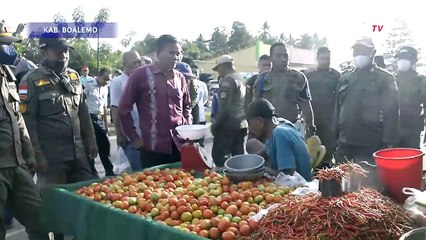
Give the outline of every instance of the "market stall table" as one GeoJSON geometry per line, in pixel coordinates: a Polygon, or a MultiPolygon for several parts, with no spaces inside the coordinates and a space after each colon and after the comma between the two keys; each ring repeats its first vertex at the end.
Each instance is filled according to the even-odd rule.
{"type": "MultiPolygon", "coordinates": [[[[182,231],[151,220],[146,219],[134,214],[127,213],[123,211],[89,199],[88,199],[73,192],[79,188],[95,182],[102,182],[103,178],[89,181],[66,185],[60,185],[47,191],[44,196],[44,200],[42,216],[42,223],[50,232],[61,232],[67,235],[74,236],[81,240],[95,240],[99,239],[106,240],[128,240],[139,239],[148,240],[152,239],[195,240],[206,239],[190,233],[182,231]]],[[[173,164],[163,165],[152,168],[149,170],[169,168],[177,168],[181,166],[179,162],[173,164]]]]}

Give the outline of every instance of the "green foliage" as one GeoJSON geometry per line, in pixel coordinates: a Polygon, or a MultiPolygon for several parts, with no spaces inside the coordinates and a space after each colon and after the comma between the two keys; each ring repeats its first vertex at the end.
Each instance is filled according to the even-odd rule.
{"type": "Polygon", "coordinates": [[[399,18],[398,18],[390,31],[388,37],[386,41],[386,50],[383,56],[385,60],[385,63],[389,64],[391,69],[396,70],[396,60],[394,57],[399,49],[403,46],[410,46],[415,48],[419,53],[419,57],[421,49],[417,47],[412,38],[411,34],[411,30],[406,22],[399,18]]]}
{"type": "MultiPolygon", "coordinates": [[[[186,57],[196,60],[204,60],[243,49],[253,46],[256,40],[260,40],[267,44],[272,44],[276,42],[283,42],[289,45],[310,49],[314,49],[326,45],[326,38],[321,38],[316,34],[304,34],[298,39],[284,33],[277,36],[273,36],[270,31],[270,26],[266,21],[262,26],[260,32],[255,36],[250,34],[244,23],[237,21],[232,23],[230,32],[226,27],[222,26],[214,28],[212,34],[206,38],[206,37],[200,34],[195,40],[184,39],[182,42],[183,49],[186,57]]],[[[69,41],[76,50],[70,52],[70,61],[69,66],[79,71],[83,65],[88,65],[92,74],[96,74],[97,69],[98,54],[99,56],[99,67],[108,67],[114,70],[122,67],[121,58],[122,52],[118,50],[114,50],[110,44],[98,40],[98,46],[94,49],[90,44],[90,40],[77,36],[69,41]]],[[[135,31],[130,31],[120,42],[123,47],[138,51],[142,55],[152,55],[155,51],[155,44],[157,37],[149,33],[141,40],[134,41],[135,31]]],[[[19,53],[36,63],[40,63],[40,58],[38,44],[38,39],[24,39],[22,43],[17,45],[17,49],[19,53]]],[[[73,10],[72,15],[72,20],[76,25],[85,23],[85,10],[80,6],[73,10]]],[[[108,8],[101,8],[94,18],[94,22],[103,23],[107,22],[110,17],[111,13],[108,8]]],[[[58,24],[68,21],[61,13],[56,13],[53,17],[53,21],[58,24]]],[[[19,36],[26,26],[20,23],[15,34],[19,36]]]]}

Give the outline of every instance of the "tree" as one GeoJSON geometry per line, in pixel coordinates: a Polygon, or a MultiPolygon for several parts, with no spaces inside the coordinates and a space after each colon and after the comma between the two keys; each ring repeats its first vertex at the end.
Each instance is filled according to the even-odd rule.
{"type": "Polygon", "coordinates": [[[316,33],[315,33],[312,35],[313,49],[316,50],[321,47],[323,47],[327,45],[327,38],[322,38],[316,33]]]}
{"type": "Polygon", "coordinates": [[[141,55],[148,55],[154,53],[156,48],[156,42],[157,38],[153,35],[149,33],[144,37],[145,38],[141,41],[139,41],[135,42],[131,49],[134,50],[135,50],[141,55]]]}
{"type": "Polygon", "coordinates": [[[230,36],[228,42],[229,50],[232,51],[236,51],[247,48],[253,45],[254,43],[254,39],[250,33],[248,31],[244,23],[237,21],[235,21],[232,25],[231,35],[230,36]]]}
{"type": "MultiPolygon", "coordinates": [[[[75,8],[73,14],[72,13],[72,18],[76,27],[80,28],[84,26],[85,26],[85,15],[83,10],[81,6],[75,8]]],[[[83,37],[85,35],[82,33],[76,33],[75,39],[78,39],[83,37]]]]}
{"type": "Polygon", "coordinates": [[[393,68],[396,68],[396,60],[394,57],[398,50],[403,46],[410,46],[416,48],[420,53],[420,49],[416,47],[412,39],[411,32],[410,28],[406,22],[399,18],[398,18],[390,31],[388,37],[386,41],[386,49],[383,55],[386,62],[390,64],[393,68]]]}
{"type": "Polygon", "coordinates": [[[310,36],[310,35],[306,33],[301,35],[300,39],[297,40],[295,47],[305,49],[313,49],[313,41],[312,36],[310,36]]]}
{"type": "Polygon", "coordinates": [[[201,52],[207,52],[209,50],[207,44],[205,44],[209,41],[207,39],[206,41],[201,33],[195,41],[195,44],[196,42],[198,48],[199,48],[201,52]]]}
{"type": "Polygon", "coordinates": [[[209,47],[210,50],[213,55],[216,56],[227,53],[228,51],[228,35],[225,27],[221,26],[223,27],[217,27],[215,28],[213,33],[212,33],[210,42],[209,47]]]}
{"type": "Polygon", "coordinates": [[[270,32],[270,26],[267,21],[265,21],[262,26],[261,29],[259,36],[258,35],[257,39],[262,41],[263,43],[268,44],[272,44],[278,41],[277,37],[273,37],[270,32]]]}
{"type": "Polygon", "coordinates": [[[130,32],[126,34],[126,35],[121,41],[122,46],[125,48],[127,48],[131,43],[136,33],[134,31],[130,31],[130,32]]]}
{"type": "Polygon", "coordinates": [[[201,50],[198,47],[197,42],[188,40],[184,40],[181,42],[183,42],[182,46],[185,56],[187,56],[191,58],[192,59],[197,60],[199,59],[201,54],[201,50]]]}
{"type": "Polygon", "coordinates": [[[327,40],[326,38],[322,38],[316,33],[315,33],[312,35],[309,34],[309,33],[305,33],[301,35],[299,39],[297,39],[294,45],[295,47],[305,49],[313,50],[317,50],[319,47],[326,46],[327,42],[327,40]]]}
{"type": "Polygon", "coordinates": [[[85,65],[94,70],[96,69],[96,62],[93,56],[95,55],[95,51],[90,45],[89,41],[86,39],[76,39],[72,44],[75,50],[74,50],[70,52],[70,56],[69,67],[74,69],[77,70],[81,68],[81,67],[85,65]]]}
{"type": "Polygon", "coordinates": [[[108,20],[110,16],[110,10],[107,8],[102,8],[95,17],[94,21],[94,25],[100,30],[97,33],[97,70],[99,70],[100,58],[100,48],[99,35],[101,31],[102,33],[102,28],[103,28],[105,24],[108,20]]]}

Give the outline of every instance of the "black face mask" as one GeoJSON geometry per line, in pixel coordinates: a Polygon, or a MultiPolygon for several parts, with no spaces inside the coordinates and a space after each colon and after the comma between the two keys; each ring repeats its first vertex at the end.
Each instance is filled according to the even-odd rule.
{"type": "Polygon", "coordinates": [[[48,69],[53,71],[57,73],[63,73],[66,69],[68,65],[68,61],[62,60],[55,60],[57,61],[47,60],[47,59],[43,61],[42,64],[44,66],[48,69]]]}

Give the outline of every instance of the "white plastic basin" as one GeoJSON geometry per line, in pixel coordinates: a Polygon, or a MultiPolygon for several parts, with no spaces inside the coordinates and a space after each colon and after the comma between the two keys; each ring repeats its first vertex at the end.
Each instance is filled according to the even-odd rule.
{"type": "Polygon", "coordinates": [[[175,128],[178,133],[180,137],[186,140],[197,140],[202,138],[205,137],[208,131],[208,126],[206,125],[202,125],[196,124],[194,125],[182,125],[175,128]]]}

